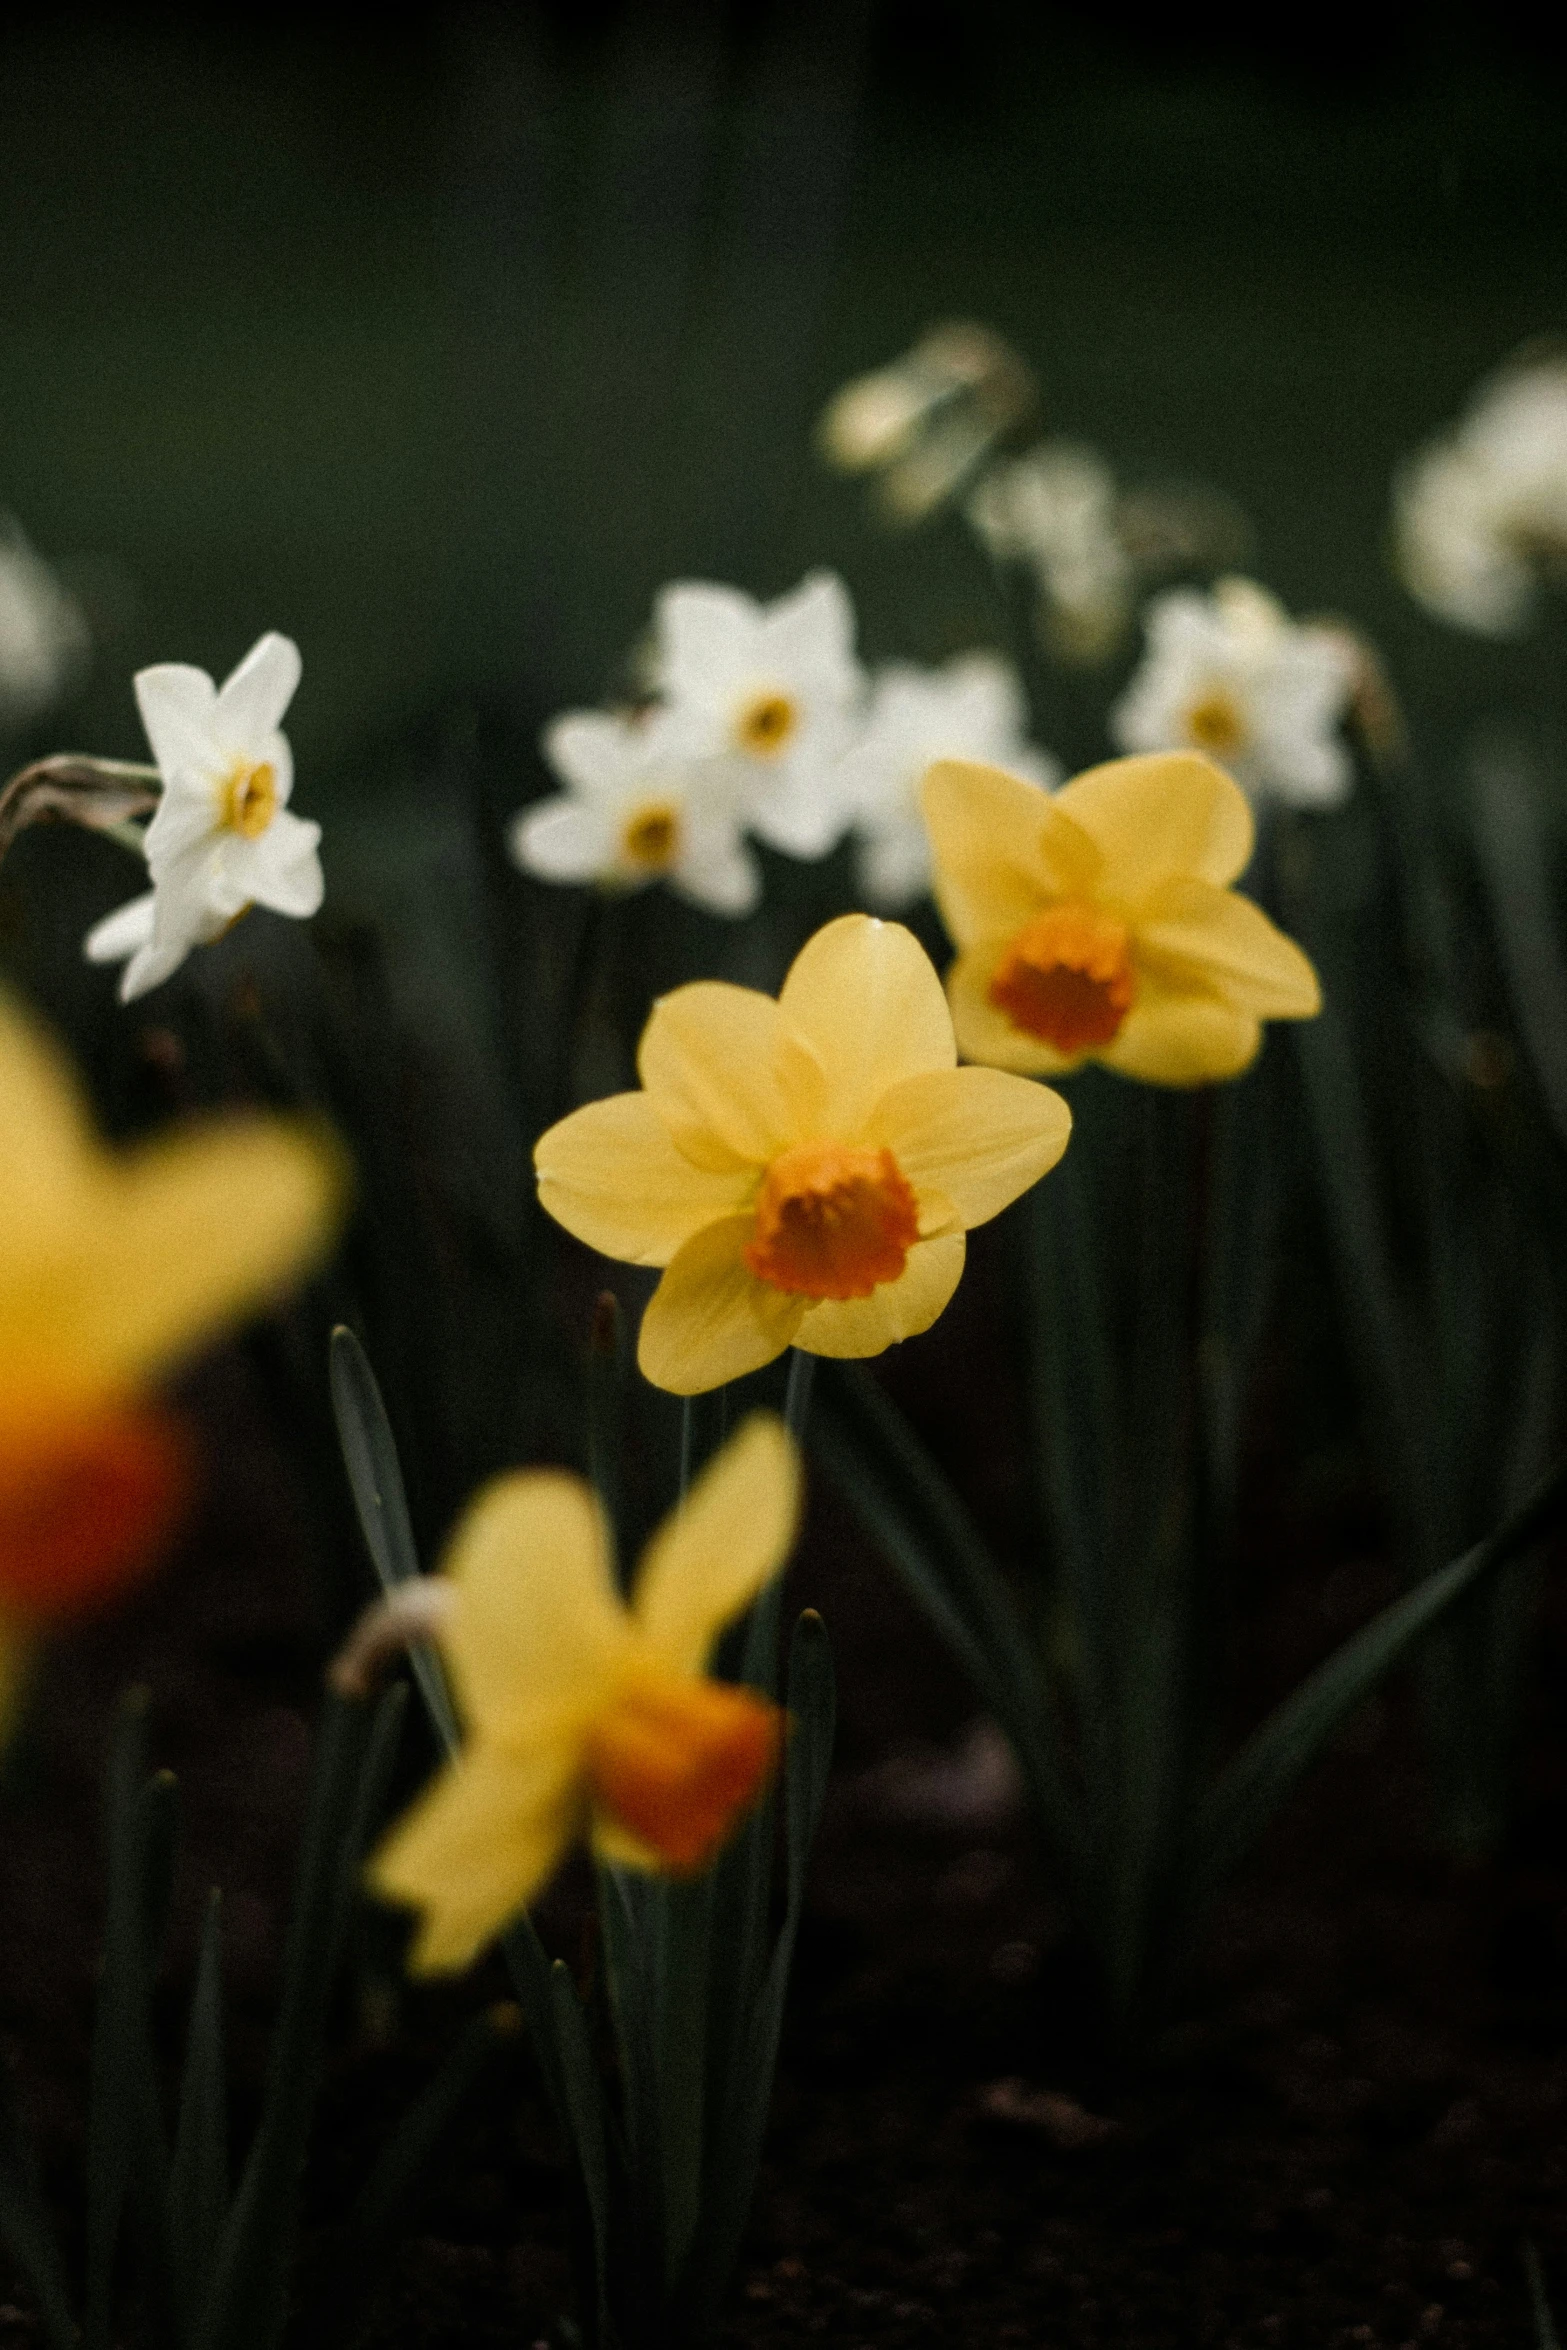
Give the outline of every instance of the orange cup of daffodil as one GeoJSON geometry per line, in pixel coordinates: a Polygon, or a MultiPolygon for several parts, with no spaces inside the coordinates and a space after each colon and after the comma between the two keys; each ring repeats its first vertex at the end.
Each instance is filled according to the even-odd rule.
{"type": "Polygon", "coordinates": [[[186,1452],[177,1430],[140,1392],[181,1354],[255,1306],[322,1246],[344,1189],[334,1155],[315,1138],[270,1119],[237,1120],[114,1153],[96,1143],[65,1065],[17,1012],[0,1000],[0,1723],[35,1628],[104,1599],[148,1563],[174,1515],[186,1483],[186,1452]]]}
{"type": "Polygon", "coordinates": [[[1089,770],[1054,793],[994,767],[942,761],[927,771],[920,796],[932,844],[937,902],[958,951],[947,982],[958,1043],[966,1057],[995,1068],[1043,1076],[1063,1075],[1091,1060],[1146,1082],[1182,1087],[1235,1077],[1256,1057],[1264,1019],[1312,1017],[1320,1008],[1320,989],[1310,961],[1254,903],[1230,887],[1250,862],[1255,838],[1251,808],[1239,787],[1211,759],[1185,752],[1123,758],[1089,770]]]}
{"type": "Polygon", "coordinates": [[[638,1363],[651,1382],[679,1394],[699,1393],[765,1365],[792,1344],[812,1354],[863,1358],[928,1328],[945,1308],[964,1269],[966,1231],[994,1216],[1058,1161],[1070,1135],[1070,1112],[1054,1092],[993,1070],[960,1069],[948,1001],[928,956],[903,927],[852,914],[822,928],[795,959],[778,998],[715,981],[684,986],[657,1002],[639,1046],[641,1089],[583,1107],[542,1136],[535,1153],[541,1202],[567,1230],[608,1256],[664,1269],[640,1328],[638,1363]]]}
{"type": "Polygon", "coordinates": [[[766,1784],[782,1745],[781,1709],[754,1691],[703,1677],[715,1637],[781,1569],[795,1535],[800,1483],[796,1448],[778,1418],[760,1413],[746,1422],[646,1549],[629,1608],[616,1591],[608,1526],[590,1486],[567,1472],[520,1472],[498,1479],[477,1496],[454,1535],[440,1580],[449,1597],[437,1634],[469,1740],[377,1852],[369,1874],[375,1891],[422,1914],[411,1963],[421,1973],[461,1967],[542,1888],[571,1842],[586,1832],[601,1860],[682,1876],[704,1867],[766,1784]]]}

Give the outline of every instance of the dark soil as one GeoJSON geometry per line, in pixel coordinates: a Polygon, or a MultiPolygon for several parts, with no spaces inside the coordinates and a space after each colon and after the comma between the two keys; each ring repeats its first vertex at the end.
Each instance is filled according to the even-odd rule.
{"type": "MultiPolygon", "coordinates": [[[[1092,1997],[1018,1818],[911,1822],[923,1778],[919,1744],[951,1749],[972,1709],[940,1651],[830,1500],[818,1496],[798,1582],[830,1618],[841,1676],[840,1765],[815,1866],[762,2188],[723,2339],[728,2344],[995,2345],[1524,2345],[1534,2340],[1519,2253],[1533,2237],[1560,2305],[1567,2304],[1567,1779],[1561,1612],[1547,1613],[1518,1823],[1505,1855],[1465,1869],[1432,1854],[1416,1742],[1402,1692],[1369,1707],[1321,1767],[1218,1918],[1189,1998],[1135,2071],[1115,2073],[1092,2032],[1092,1997]]],[[[187,1820],[167,2016],[174,2051],[203,1887],[224,1885],[239,2128],[260,2075],[321,1651],[309,1495],[266,1436],[246,1366],[228,1356],[202,1373],[196,1402],[221,1441],[213,1492],[179,1562],[133,1607],[54,1649],[10,1767],[1,1868],[0,2020],[61,2214],[78,2209],[81,2120],[99,1915],[98,1784],[114,1698],[129,1678],[151,1685],[154,1757],[180,1772],[187,1820]]],[[[522,2047],[472,2098],[409,2213],[405,2248],[374,2303],[367,2340],[412,2350],[556,2342],[569,2297],[559,2156],[522,2047]]],[[[389,2125],[479,2001],[504,1994],[498,1968],[434,1993],[399,1992],[386,1948],[370,1933],[342,2014],[311,2174],[308,2262],[330,2259],[330,2225],[389,2125]]],[[[1281,1497],[1252,1512],[1237,1680],[1249,1720],[1392,1588],[1352,1488],[1309,1523],[1281,1497]]],[[[960,1347],[947,1394],[921,1385],[922,1407],[961,1454],[980,1407],[962,1392],[960,1347]]],[[[579,1896],[568,1878],[542,1919],[558,1948],[580,1947],[579,1896]]],[[[15,2286],[0,2313],[0,2345],[37,2338],[15,2286]]],[[[999,1488],[975,1502],[1003,1530],[1017,1499],[999,1488]]]]}

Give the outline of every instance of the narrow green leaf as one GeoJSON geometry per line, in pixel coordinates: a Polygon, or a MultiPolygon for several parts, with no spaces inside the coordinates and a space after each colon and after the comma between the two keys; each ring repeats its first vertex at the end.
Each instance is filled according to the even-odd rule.
{"type": "MultiPolygon", "coordinates": [[[[383,1590],[389,1594],[421,1572],[394,1439],[377,1382],[365,1351],[354,1333],[340,1324],[332,1333],[329,1362],[330,1389],[341,1449],[361,1528],[383,1590]]],[[[426,1642],[411,1646],[410,1660],[429,1714],[446,1754],[455,1754],[461,1741],[456,1715],[437,1654],[426,1642]]]]}
{"type": "Polygon", "coordinates": [[[427,2085],[402,2116],[354,2204],[342,2257],[348,2272],[341,2303],[347,2310],[395,2258],[399,2227],[406,2200],[474,2085],[498,2056],[515,2047],[522,2021],[516,2008],[504,2002],[473,2019],[427,2085]]]}
{"type": "Polygon", "coordinates": [[[830,1644],[820,1616],[808,1610],[799,1618],[791,1644],[787,1697],[793,1730],[785,1770],[786,1905],[784,1918],[727,2081],[714,2086],[723,2092],[719,2126],[714,2130],[705,2180],[701,2231],[695,2241],[692,2269],[682,2285],[681,2305],[698,2336],[710,2327],[736,2261],[753,2199],[772,2099],[789,1975],[804,1902],[806,1871],[826,1792],[835,1727],[835,1679],[830,1644]]]}
{"type": "Polygon", "coordinates": [[[329,1696],[322,1710],[289,1928],[278,2021],[274,2031],[262,2112],[224,2233],[198,2350],[273,2350],[283,2333],[301,2172],[318,2088],[326,2014],[345,1925],[371,1824],[374,1796],[384,1780],[406,1693],[400,1684],[385,1695],[372,1718],[367,1707],[329,1696]]]}
{"type": "Polygon", "coordinates": [[[19,2110],[8,2066],[0,2064],[0,2237],[32,2294],[51,2350],[78,2350],[78,2330],[70,2309],[57,2239],[41,2190],[34,2147],[19,2110]]]}
{"type": "Polygon", "coordinates": [[[1536,2350],[1561,2350],[1547,2291],[1543,2268],[1537,2249],[1532,2239],[1526,2239],[1521,2252],[1530,2299],[1536,2350]]]}
{"type": "Polygon", "coordinates": [[[148,2292],[171,2324],[172,2270],[166,2234],[167,2149],[158,2095],[148,2013],[156,1942],[161,1943],[170,1879],[174,1809],[173,1781],[165,1774],[149,1782],[146,1767],[146,1690],[132,1690],[120,1706],[111,1745],[106,1788],[107,1888],[104,1959],[95,2019],[89,2091],[88,2138],[87,2284],[84,2338],[88,2350],[98,2350],[108,2339],[116,2257],[127,2196],[134,2204],[148,2292]]]}
{"type": "Polygon", "coordinates": [[[169,2183],[170,2227],[178,2292],[188,2338],[194,2338],[212,2284],[214,2267],[228,2212],[230,2191],[222,1975],[221,1895],[215,1887],[208,1898],[189,2018],[178,2122],[169,2183]]]}
{"type": "Polygon", "coordinates": [[[620,2065],[631,2206],[630,2240],[615,2262],[635,2281],[632,2290],[660,2294],[663,2290],[665,2226],[655,1993],[656,1929],[652,1911],[658,1888],[639,1872],[601,1865],[597,1870],[599,1918],[610,2008],[620,2065]]]}
{"type": "Polygon", "coordinates": [[[1555,856],[1539,792],[1520,754],[1499,742],[1488,745],[1475,756],[1471,807],[1479,860],[1495,912],[1494,935],[1544,1108],[1559,1140],[1567,1145],[1567,965],[1561,951],[1561,919],[1549,887],[1555,856]]]}
{"type": "Polygon", "coordinates": [[[550,1987],[555,2016],[554,2043],[559,2051],[569,2131],[586,2197],[593,2234],[600,2342],[610,2339],[608,2284],[610,2255],[611,2185],[603,2091],[576,1992],[565,1962],[556,1959],[550,1970],[550,1987]]]}
{"type": "Polygon", "coordinates": [[[1033,1647],[1006,1582],[950,1486],[877,1382],[857,1365],[826,1362],[812,1425],[811,1447],[952,1651],[1012,1743],[1030,1786],[1044,1834],[1076,1883],[1083,1870],[1082,1829],[1059,1759],[1054,1714],[1033,1647]]]}
{"type": "Polygon", "coordinates": [[[658,2136],[666,2282],[672,2284],[687,2259],[700,2217],[704,2150],[708,1994],[712,1963],[713,1888],[711,1871],[687,1882],[655,1881],[649,1885],[646,1909],[656,1937],[653,1987],[660,2114],[658,2136]]]}
{"type": "Polygon", "coordinates": [[[1279,1705],[1234,1758],[1199,1809],[1192,1836],[1193,1865],[1185,1878],[1186,1909],[1194,1914],[1247,1853],[1330,1735],[1383,1676],[1456,1601],[1531,1547],[1567,1516],[1567,1462],[1562,1462],[1498,1531],[1385,1609],[1343,1645],[1279,1705]]]}

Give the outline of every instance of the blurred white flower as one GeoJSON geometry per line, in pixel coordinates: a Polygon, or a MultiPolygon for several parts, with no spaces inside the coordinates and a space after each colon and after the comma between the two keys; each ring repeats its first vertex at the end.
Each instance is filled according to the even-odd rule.
{"type": "Polygon", "coordinates": [[[726,758],[745,783],[746,822],[761,839],[797,857],[819,858],[839,839],[846,821],[836,786],[836,770],[856,731],[865,679],[853,651],[854,617],[847,591],[836,575],[814,572],[791,593],[765,607],[736,589],[702,582],[665,587],[656,603],[652,681],[694,755],[726,758]]]}
{"type": "Polygon", "coordinates": [[[1247,579],[1220,580],[1210,595],[1184,588],[1154,597],[1145,614],[1146,648],[1142,663],[1110,718],[1111,735],[1122,750],[1135,753],[1188,747],[1207,753],[1225,767],[1253,798],[1272,796],[1292,805],[1323,807],[1339,802],[1351,788],[1352,766],[1338,731],[1349,709],[1356,676],[1355,659],[1343,631],[1292,622],[1274,597],[1247,579]]]}
{"type": "Polygon", "coordinates": [[[993,468],[980,483],[966,509],[973,527],[995,558],[1029,565],[1040,591],[1042,632],[1052,649],[1068,658],[1095,660],[1109,653],[1130,617],[1136,583],[1135,568],[1119,533],[1117,488],[1111,468],[1093,449],[1067,440],[1043,442],[1025,456],[993,468]]]}
{"type": "Polygon", "coordinates": [[[163,664],[138,672],[134,682],[141,717],[162,779],[163,794],[144,839],[153,888],[96,925],[84,945],[93,962],[129,960],[119,988],[122,1002],[141,995],[171,976],[195,945],[211,942],[253,903],[296,918],[315,913],[325,890],[319,856],[320,826],[287,812],[293,776],[292,753],[279,725],[300,679],[301,659],[292,640],[271,632],[256,644],[219,690],[204,671],[182,664],[163,664]]]}
{"type": "Polygon", "coordinates": [[[888,520],[909,525],[923,519],[955,495],[1034,407],[1037,392],[1030,371],[997,334],[977,324],[954,322],[935,327],[898,360],[843,387],[824,411],[817,432],[822,454],[840,470],[875,473],[880,504],[888,520]]]}
{"type": "Polygon", "coordinates": [[[907,905],[928,890],[931,870],[929,844],[917,793],[926,769],[939,758],[965,759],[999,766],[1051,788],[1060,780],[1059,764],[1027,743],[1025,702],[1013,668],[995,654],[974,653],[930,671],[902,663],[886,665],[875,677],[866,729],[843,763],[839,783],[857,835],[860,885],[869,904],[885,910],[907,905]]]}
{"type": "Polygon", "coordinates": [[[46,563],[36,554],[15,522],[0,516],[0,724],[21,726],[59,699],[85,667],[91,643],[81,610],[46,563]]]}
{"type": "Polygon", "coordinates": [[[651,709],[628,718],[604,712],[569,712],[555,719],[542,736],[543,754],[568,788],[518,815],[509,834],[511,855],[525,869],[550,880],[630,890],[661,879],[683,896],[721,915],[741,916],[752,910],[761,892],[759,862],[742,838],[746,819],[743,779],[730,759],[694,756],[684,724],[673,712],[651,709]]]}
{"type": "Polygon", "coordinates": [[[1395,480],[1394,503],[1398,565],[1411,592],[1439,616],[1480,633],[1501,636],[1520,632],[1533,619],[1542,582],[1567,580],[1567,358],[1555,357],[1511,366],[1482,389],[1460,424],[1413,459],[1395,480]]]}

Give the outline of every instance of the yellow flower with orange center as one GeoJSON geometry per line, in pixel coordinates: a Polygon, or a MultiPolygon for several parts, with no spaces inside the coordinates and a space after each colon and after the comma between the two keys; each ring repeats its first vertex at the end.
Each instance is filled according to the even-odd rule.
{"type": "Polygon", "coordinates": [[[343,1182],[331,1152],[319,1140],[270,1119],[235,1120],[112,1154],[94,1140],[66,1068],[27,1021],[0,1000],[0,1724],[21,1662],[38,1628],[104,1599],[148,1565],[189,1483],[181,1434],[141,1391],[177,1358],[259,1303],[318,1252],[333,1224],[343,1182]]]}
{"type": "Polygon", "coordinates": [[[1045,1076],[1065,1074],[1090,1059],[1146,1082],[1183,1086],[1236,1076],[1255,1058],[1264,1019],[1312,1017],[1320,1008],[1320,989],[1310,961],[1253,902],[1230,887],[1252,858],[1255,825],[1244,793],[1211,759],[1182,752],[1129,757],[1089,770],[1053,794],[999,769],[956,761],[939,762],[926,773],[921,799],[932,843],[937,900],[958,952],[947,981],[958,1045],[968,1058],[1004,1070],[1045,1076]]]}
{"type": "Polygon", "coordinates": [[[591,1487],[563,1471],[520,1472],[498,1479],[476,1497],[454,1535],[441,1580],[450,1596],[437,1635],[468,1733],[467,1743],[377,1852],[369,1876],[376,1892],[422,1913],[412,1964],[423,1973],[462,1966],[541,1889],[572,1842],[585,1833],[605,1861],[680,1875],[704,1868],[766,1784],[782,1748],[783,1714],[756,1691],[703,1678],[715,1637],[781,1569],[793,1540],[799,1505],[798,1454],[780,1420],[761,1413],[748,1420],[647,1547],[629,1607],[616,1592],[609,1531],[591,1487]]]}
{"type": "Polygon", "coordinates": [[[664,1269],[639,1333],[639,1365],[652,1382],[682,1395],[704,1391],[770,1362],[792,1344],[814,1354],[863,1358],[928,1328],[945,1308],[964,1269],[965,1231],[993,1217],[1058,1161],[1070,1135],[1070,1112],[1057,1094],[993,1070],[960,1069],[948,1003],[928,956],[903,927],[851,914],[821,929],[796,958],[778,999],[720,982],[682,986],[656,1004],[639,1047],[641,1090],[585,1106],[544,1134],[535,1153],[541,1202],[571,1232],[606,1255],[664,1269]]]}

